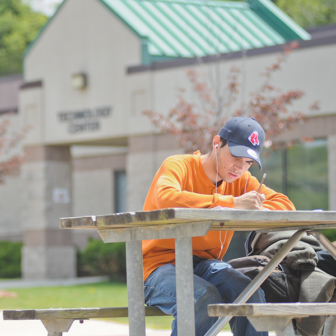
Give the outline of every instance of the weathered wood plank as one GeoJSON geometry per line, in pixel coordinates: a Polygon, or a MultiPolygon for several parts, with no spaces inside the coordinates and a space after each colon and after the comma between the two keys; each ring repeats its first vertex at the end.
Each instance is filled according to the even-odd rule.
{"type": "Polygon", "coordinates": [[[9,320],[34,320],[35,318],[35,310],[8,310],[3,312],[3,316],[4,320],[8,319],[9,320]],[[6,314],[6,318],[5,316],[6,314]]]}
{"type": "Polygon", "coordinates": [[[209,231],[246,231],[257,230],[262,233],[265,232],[271,232],[289,230],[300,230],[304,229],[311,230],[321,230],[331,228],[336,228],[336,224],[319,224],[301,223],[291,224],[293,223],[285,224],[263,224],[255,223],[257,224],[243,223],[239,224],[235,223],[229,223],[224,226],[219,226],[218,223],[213,223],[209,231]]]}
{"type": "Polygon", "coordinates": [[[272,223],[284,224],[287,223],[300,223],[304,222],[309,223],[336,223],[336,211],[324,211],[320,212],[308,211],[263,211],[241,210],[199,209],[191,209],[175,208],[175,217],[181,219],[188,219],[209,220],[221,222],[236,222],[257,223],[262,222],[271,224],[272,223]]]}
{"type": "MultiPolygon", "coordinates": [[[[65,319],[78,319],[101,318],[109,318],[124,317],[128,317],[128,307],[118,307],[116,308],[89,308],[67,309],[49,309],[27,310],[3,310],[3,316],[4,320],[32,320],[65,319]]],[[[155,307],[145,307],[146,316],[167,316],[159,308],[155,307]]]]}
{"type": "Polygon", "coordinates": [[[208,310],[209,316],[225,316],[229,315],[236,316],[289,316],[298,317],[315,315],[313,316],[336,315],[336,303],[268,303],[264,304],[214,304],[208,306],[208,310]]]}
{"type": "Polygon", "coordinates": [[[180,224],[169,224],[156,226],[136,227],[129,228],[117,229],[102,230],[98,229],[98,232],[104,243],[137,241],[153,239],[166,239],[175,238],[203,236],[207,233],[210,227],[212,222],[208,221],[209,222],[196,222],[180,224]]]}
{"type": "Polygon", "coordinates": [[[77,217],[61,218],[59,223],[59,227],[62,228],[73,228],[74,224],[78,228],[96,229],[96,222],[92,219],[96,216],[86,216],[84,217],[77,217]]]}
{"type": "Polygon", "coordinates": [[[164,210],[148,211],[134,212],[120,213],[87,217],[80,217],[60,218],[60,228],[76,228],[74,227],[83,228],[83,227],[90,228],[95,228],[99,227],[108,226],[129,227],[130,224],[134,225],[137,224],[141,225],[144,223],[158,224],[161,223],[165,224],[176,218],[175,215],[175,209],[162,209],[164,210]]]}
{"type": "MultiPolygon", "coordinates": [[[[302,225],[296,225],[292,226],[290,225],[285,227],[287,231],[288,230],[301,230],[303,227],[310,231],[318,230],[322,230],[332,228],[336,228],[336,225],[334,224],[306,224],[302,225]]],[[[269,226],[267,227],[265,227],[261,228],[259,232],[261,233],[265,233],[270,232],[280,231],[282,227],[280,228],[274,227],[270,228],[269,226]]]]}
{"type": "Polygon", "coordinates": [[[140,226],[152,226],[179,223],[209,221],[213,222],[212,230],[238,230],[244,228],[268,228],[272,229],[287,226],[291,227],[295,226],[326,225],[336,225],[336,211],[317,212],[309,211],[259,211],[239,210],[199,209],[174,208],[151,211],[121,213],[88,217],[60,218],[60,228],[96,229],[113,228],[113,229],[140,226]]]}

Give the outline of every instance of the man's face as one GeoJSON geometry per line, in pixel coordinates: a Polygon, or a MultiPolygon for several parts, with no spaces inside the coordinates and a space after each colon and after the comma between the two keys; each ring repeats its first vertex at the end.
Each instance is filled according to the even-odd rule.
{"type": "Polygon", "coordinates": [[[242,176],[250,167],[253,163],[255,161],[249,158],[237,157],[233,156],[230,151],[228,145],[223,146],[225,147],[220,147],[216,150],[215,155],[217,155],[217,162],[215,160],[215,169],[217,173],[217,177],[218,181],[223,180],[228,183],[231,183],[242,176]],[[218,170],[217,168],[217,164],[218,162],[218,170]]]}

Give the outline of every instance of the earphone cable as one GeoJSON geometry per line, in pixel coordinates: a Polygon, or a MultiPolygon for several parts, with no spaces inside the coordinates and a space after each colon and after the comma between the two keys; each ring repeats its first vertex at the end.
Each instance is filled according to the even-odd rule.
{"type": "MultiPolygon", "coordinates": [[[[220,231],[220,244],[221,246],[219,254],[217,258],[219,260],[221,254],[224,246],[224,244],[226,240],[227,235],[227,231],[225,231],[225,236],[223,242],[222,239],[222,231],[220,231]]],[[[218,170],[218,166],[217,149],[218,145],[215,145],[215,149],[216,165],[216,181],[215,179],[216,185],[215,190],[217,195],[217,184],[218,170]]],[[[226,184],[225,186],[225,190],[226,190],[226,184]]],[[[224,192],[225,195],[225,191],[224,192]]]]}

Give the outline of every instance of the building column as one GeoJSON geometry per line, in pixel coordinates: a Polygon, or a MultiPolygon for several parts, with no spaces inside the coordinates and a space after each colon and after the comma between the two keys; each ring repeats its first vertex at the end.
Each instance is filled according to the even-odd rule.
{"type": "Polygon", "coordinates": [[[154,134],[150,135],[129,137],[129,152],[127,156],[126,168],[127,176],[127,211],[142,211],[147,194],[153,179],[157,171],[165,159],[171,155],[183,153],[183,149],[180,148],[176,139],[166,134],[154,134]]]}
{"type": "Polygon", "coordinates": [[[58,229],[59,217],[68,217],[72,215],[71,189],[72,183],[72,175],[70,146],[33,146],[25,148],[26,159],[22,167],[22,176],[25,190],[22,222],[24,230],[24,246],[22,252],[22,273],[24,279],[49,279],[72,278],[76,276],[76,251],[72,243],[72,231],[58,229]]]}
{"type": "Polygon", "coordinates": [[[329,136],[328,137],[328,171],[329,193],[329,210],[333,210],[334,212],[336,209],[336,135],[331,135],[329,136]]]}

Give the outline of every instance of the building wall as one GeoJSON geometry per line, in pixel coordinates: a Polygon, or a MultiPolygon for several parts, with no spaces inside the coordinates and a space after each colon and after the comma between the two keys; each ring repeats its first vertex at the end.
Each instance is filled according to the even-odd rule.
{"type": "Polygon", "coordinates": [[[112,213],[113,211],[113,173],[111,169],[97,169],[97,170],[73,172],[74,182],[73,180],[74,192],[73,217],[112,213]]]}
{"type": "MultiPolygon", "coordinates": [[[[114,176],[114,172],[121,171],[126,169],[126,154],[117,154],[115,155],[96,156],[84,157],[79,157],[73,158],[73,216],[88,216],[106,214],[115,212],[114,176]]],[[[73,236],[74,244],[80,248],[85,248],[89,236],[100,240],[96,230],[73,230],[73,236]]]]}
{"type": "MultiPolygon", "coordinates": [[[[24,77],[25,83],[42,79],[44,90],[44,108],[43,113],[45,117],[42,127],[46,130],[42,141],[49,144],[63,142],[72,143],[78,141],[124,136],[126,132],[127,121],[124,116],[125,69],[131,65],[141,64],[141,39],[99,1],[67,0],[25,57],[24,64],[25,72],[24,77]],[[110,107],[110,115],[99,118],[99,130],[70,133],[69,128],[69,122],[61,122],[59,113],[64,113],[81,111],[96,108],[110,107]],[[88,78],[88,85],[86,89],[80,90],[73,89],[71,85],[72,75],[78,73],[86,73],[88,78]]],[[[94,119],[86,118],[83,122],[90,122],[94,119]]]]}
{"type": "Polygon", "coordinates": [[[23,79],[21,74],[17,75],[7,76],[0,78],[0,115],[4,113],[12,112],[17,113],[18,111],[18,97],[19,87],[21,86],[23,79]]]}
{"type": "MultiPolygon", "coordinates": [[[[0,220],[0,240],[23,240],[22,210],[24,201],[24,185],[22,179],[22,169],[18,169],[5,176],[5,182],[0,185],[0,211],[1,215],[0,220]]],[[[11,138],[11,135],[16,132],[20,132],[20,125],[21,121],[19,115],[16,113],[11,115],[5,114],[0,116],[0,120],[1,124],[5,119],[10,123],[7,129],[7,132],[1,139],[8,143],[11,138]]],[[[1,149],[1,161],[7,160],[13,155],[21,153],[22,148],[19,144],[13,148],[8,152],[5,150],[1,149]]],[[[17,108],[18,102],[12,101],[10,106],[17,108]]],[[[0,93],[4,94],[7,90],[4,85],[0,90],[0,93]]],[[[14,83],[10,83],[10,87],[12,87],[14,83]]],[[[15,96],[12,92],[11,97],[15,96]]]]}
{"type": "Polygon", "coordinates": [[[27,127],[27,126],[31,128],[24,140],[24,145],[37,145],[43,143],[45,138],[45,134],[49,131],[44,127],[45,115],[45,91],[43,87],[41,82],[36,84],[36,86],[30,87],[26,89],[22,88],[19,92],[19,103],[20,115],[21,127],[27,127]]]}
{"type": "Polygon", "coordinates": [[[10,240],[15,241],[17,240],[22,241],[23,237],[23,231],[21,213],[23,205],[23,186],[19,170],[13,174],[7,177],[5,183],[0,186],[0,211],[1,215],[0,226],[0,240],[10,240]]]}
{"type": "Polygon", "coordinates": [[[26,160],[22,167],[22,182],[24,186],[24,200],[21,215],[24,232],[24,246],[22,250],[22,274],[25,279],[34,279],[71,278],[76,275],[76,252],[72,242],[72,233],[68,230],[59,230],[59,217],[70,217],[72,213],[71,201],[72,197],[72,171],[70,150],[69,146],[32,146],[26,148],[26,160]],[[62,265],[62,269],[58,273],[58,268],[62,265]]]}
{"type": "MultiPolygon", "coordinates": [[[[217,63],[202,63],[193,65],[138,72],[128,74],[129,81],[135,91],[134,82],[141,83],[151,77],[153,97],[152,104],[154,111],[167,114],[177,103],[178,87],[187,90],[184,94],[187,101],[200,106],[197,96],[186,76],[186,70],[191,69],[196,70],[212,89],[224,88],[228,81],[227,77],[232,66],[237,66],[242,71],[238,77],[240,93],[237,101],[233,106],[231,113],[243,102],[247,102],[250,97],[250,93],[256,91],[265,81],[265,77],[260,75],[270,66],[276,62],[279,52],[274,52],[250,57],[224,60],[217,63]],[[216,81],[216,73],[220,74],[220,80],[216,81]]],[[[311,115],[315,115],[309,112],[309,106],[316,101],[320,102],[321,110],[317,115],[336,114],[336,97],[333,92],[336,85],[336,67],[332,67],[336,53],[336,44],[299,49],[290,54],[286,62],[281,66],[281,70],[276,72],[272,77],[271,84],[285,92],[291,90],[300,90],[304,92],[304,97],[293,104],[289,110],[298,110],[311,115]]]]}
{"type": "Polygon", "coordinates": [[[328,137],[328,162],[329,172],[328,170],[329,178],[329,210],[331,210],[336,211],[336,135],[333,135],[328,137]]]}
{"type": "Polygon", "coordinates": [[[127,156],[127,178],[128,182],[127,199],[127,206],[129,211],[142,211],[146,196],[154,176],[164,160],[171,155],[182,153],[183,151],[178,145],[177,140],[167,135],[157,134],[156,135],[131,137],[129,140],[129,152],[127,156]]]}

